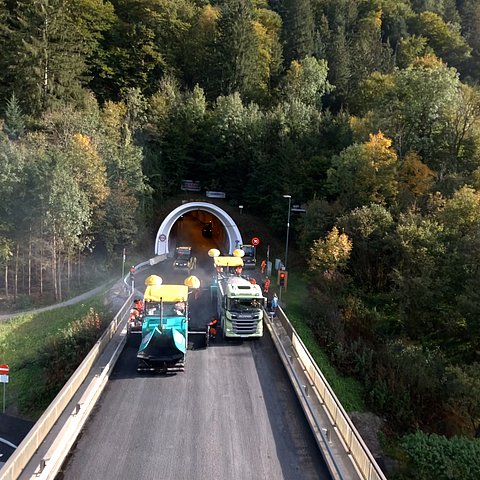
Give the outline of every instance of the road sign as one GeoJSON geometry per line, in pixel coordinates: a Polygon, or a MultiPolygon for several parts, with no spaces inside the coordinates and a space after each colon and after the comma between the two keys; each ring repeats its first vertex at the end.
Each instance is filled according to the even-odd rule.
{"type": "Polygon", "coordinates": [[[206,191],[206,196],[209,198],[219,198],[223,199],[226,198],[226,194],[225,192],[211,191],[206,191]]]}
{"type": "Polygon", "coordinates": [[[1,365],[0,366],[0,375],[8,375],[9,373],[9,366],[5,364],[1,365]]]}
{"type": "Polygon", "coordinates": [[[166,239],[166,235],[164,234],[162,234],[159,236],[159,240],[162,242],[164,242],[166,239]]]}
{"type": "Polygon", "coordinates": [[[260,239],[257,237],[253,237],[251,240],[251,244],[255,246],[258,246],[260,242],[260,239]]]}
{"type": "Polygon", "coordinates": [[[181,190],[187,191],[191,191],[196,192],[201,191],[201,185],[199,181],[187,180],[182,180],[181,183],[181,190]]]}

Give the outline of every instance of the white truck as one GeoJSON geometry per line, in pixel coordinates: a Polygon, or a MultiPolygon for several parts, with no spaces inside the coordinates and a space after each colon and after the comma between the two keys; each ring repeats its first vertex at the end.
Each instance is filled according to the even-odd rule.
{"type": "Polygon", "coordinates": [[[263,336],[263,320],[265,300],[260,286],[234,273],[239,267],[243,267],[243,262],[241,258],[233,257],[215,257],[215,265],[217,272],[216,282],[217,296],[217,312],[223,337],[230,338],[238,338],[259,337],[263,336]]]}

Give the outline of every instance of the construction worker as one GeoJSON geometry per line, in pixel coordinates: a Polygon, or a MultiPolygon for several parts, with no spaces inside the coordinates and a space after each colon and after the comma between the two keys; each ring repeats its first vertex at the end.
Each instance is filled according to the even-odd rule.
{"type": "Polygon", "coordinates": [[[262,259],[261,266],[261,273],[264,274],[266,267],[267,264],[265,258],[263,261],[262,259]]]}
{"type": "Polygon", "coordinates": [[[275,312],[275,311],[278,306],[278,298],[276,292],[273,296],[271,303],[271,311],[275,312]]]}
{"type": "Polygon", "coordinates": [[[217,331],[218,319],[217,321],[216,317],[213,317],[211,322],[207,325],[210,327],[209,330],[209,336],[211,340],[215,340],[217,331]]]}
{"type": "Polygon", "coordinates": [[[270,284],[271,283],[269,277],[267,276],[264,283],[263,290],[264,294],[268,294],[269,290],[270,284]]]}
{"type": "Polygon", "coordinates": [[[139,316],[139,312],[136,308],[132,308],[130,312],[129,321],[134,321],[138,320],[139,316]]]}
{"type": "Polygon", "coordinates": [[[184,315],[186,306],[185,303],[185,302],[180,301],[174,304],[174,313],[179,316],[184,315]]]}
{"type": "Polygon", "coordinates": [[[134,308],[138,310],[139,314],[142,315],[143,313],[144,308],[144,304],[142,299],[135,299],[134,302],[134,308]]]}
{"type": "Polygon", "coordinates": [[[241,266],[237,266],[235,269],[235,273],[237,276],[241,276],[242,272],[242,268],[241,266]]]}

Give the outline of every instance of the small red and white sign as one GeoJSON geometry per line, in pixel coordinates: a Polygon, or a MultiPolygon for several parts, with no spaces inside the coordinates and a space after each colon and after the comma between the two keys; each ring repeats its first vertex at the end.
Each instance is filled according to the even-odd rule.
{"type": "Polygon", "coordinates": [[[258,246],[260,243],[260,239],[257,237],[253,237],[251,240],[251,244],[255,246],[258,246]]]}
{"type": "Polygon", "coordinates": [[[4,364],[5,365],[0,365],[0,383],[8,383],[9,377],[9,366],[4,364]]]}
{"type": "Polygon", "coordinates": [[[161,242],[165,242],[166,238],[166,235],[165,234],[161,234],[159,237],[159,239],[161,242]]]}

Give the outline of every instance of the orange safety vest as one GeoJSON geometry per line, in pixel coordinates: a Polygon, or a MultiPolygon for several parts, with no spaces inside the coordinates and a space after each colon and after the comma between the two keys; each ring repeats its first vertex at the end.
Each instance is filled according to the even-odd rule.
{"type": "Polygon", "coordinates": [[[218,322],[218,320],[217,319],[213,319],[212,322],[209,323],[210,329],[210,331],[214,334],[216,333],[216,329],[218,322]]]}

